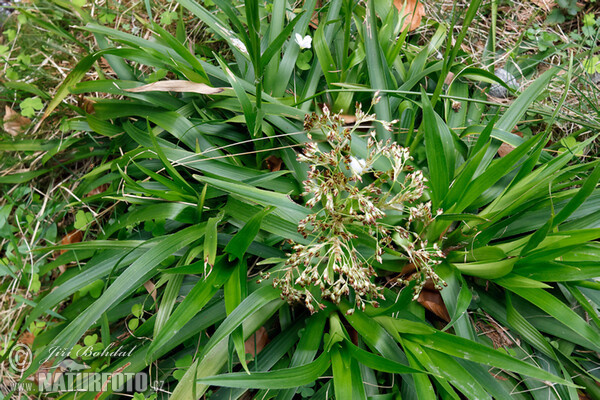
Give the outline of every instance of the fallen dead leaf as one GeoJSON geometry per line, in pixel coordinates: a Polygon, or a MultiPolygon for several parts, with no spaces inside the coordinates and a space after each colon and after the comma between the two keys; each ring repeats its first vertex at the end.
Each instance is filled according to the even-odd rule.
{"type": "Polygon", "coordinates": [[[104,192],[107,190],[110,185],[109,183],[105,183],[93,189],[88,193],[87,193],[85,197],[88,197],[103,193],[104,192]]]}
{"type": "Polygon", "coordinates": [[[109,74],[114,74],[114,72],[108,61],[103,57],[101,57],[99,61],[100,66],[103,70],[109,74]]]}
{"type": "Polygon", "coordinates": [[[265,159],[265,163],[267,168],[272,172],[281,171],[282,159],[273,155],[271,155],[265,159]]]}
{"type": "Polygon", "coordinates": [[[531,0],[532,2],[533,3],[543,9],[544,11],[549,12],[553,9],[556,4],[556,0],[531,0]]]}
{"type": "Polygon", "coordinates": [[[422,290],[417,301],[428,310],[432,312],[437,316],[449,323],[451,319],[442,298],[440,293],[437,291],[422,290]]]}
{"type": "Polygon", "coordinates": [[[354,124],[356,121],[356,116],[354,115],[342,114],[341,117],[345,125],[346,124],[354,124]]]}
{"type": "Polygon", "coordinates": [[[94,101],[89,98],[82,95],[78,97],[78,106],[83,109],[86,113],[91,114],[95,113],[94,105],[95,101],[94,101]]]}
{"type": "Polygon", "coordinates": [[[314,10],[310,23],[310,25],[313,29],[317,29],[319,24],[319,14],[318,10],[323,6],[322,1],[323,0],[317,0],[315,8],[315,12],[314,10]]]}
{"type": "MultiPolygon", "coordinates": [[[[76,229],[66,234],[61,241],[61,245],[67,245],[69,244],[81,242],[81,241],[83,237],[83,232],[79,230],[76,229]]],[[[64,250],[60,250],[60,255],[64,254],[67,250],[62,249],[64,250]]]]}
{"type": "Polygon", "coordinates": [[[403,27],[402,28],[404,31],[408,26],[408,30],[412,31],[416,29],[420,26],[422,18],[425,14],[425,10],[423,4],[416,0],[394,0],[394,4],[401,14],[401,18],[404,17],[403,27]]]}
{"type": "Polygon", "coordinates": [[[134,88],[123,90],[130,92],[146,92],[150,91],[169,92],[190,92],[204,94],[215,94],[220,93],[225,89],[211,87],[205,84],[181,80],[168,80],[164,81],[160,81],[134,88]]]}
{"type": "Polygon", "coordinates": [[[34,341],[34,335],[30,332],[25,332],[19,337],[18,342],[19,343],[25,344],[30,347],[31,347],[34,341]]]}
{"type": "Polygon", "coordinates": [[[21,115],[9,107],[5,105],[5,114],[3,120],[3,128],[6,132],[12,136],[16,136],[25,131],[26,127],[31,123],[30,119],[21,115]]]}
{"type": "Polygon", "coordinates": [[[449,71],[444,81],[444,84],[449,85],[453,82],[455,75],[453,72],[449,71]]]}
{"type": "Polygon", "coordinates": [[[503,157],[510,153],[515,147],[507,143],[502,143],[498,150],[498,155],[501,157],[503,157]]]}
{"type": "MultiPolygon", "coordinates": [[[[507,143],[502,143],[497,152],[500,157],[504,157],[515,149],[515,147],[507,143]]],[[[513,134],[515,134],[520,137],[523,138],[523,134],[522,133],[518,131],[514,131],[513,134]]]]}
{"type": "Polygon", "coordinates": [[[260,327],[245,343],[245,352],[252,355],[253,357],[261,351],[270,341],[266,330],[264,327],[260,327]]]}
{"type": "Polygon", "coordinates": [[[156,287],[154,283],[150,280],[148,280],[148,281],[144,283],[144,286],[150,295],[153,299],[155,303],[156,312],[157,310],[158,312],[158,307],[156,291],[156,287]]]}

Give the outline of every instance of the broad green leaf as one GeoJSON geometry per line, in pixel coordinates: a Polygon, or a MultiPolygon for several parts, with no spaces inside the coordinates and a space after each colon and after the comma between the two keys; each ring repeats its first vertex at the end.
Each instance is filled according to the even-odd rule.
{"type": "Polygon", "coordinates": [[[427,373],[424,371],[413,368],[403,364],[375,354],[365,350],[361,349],[350,342],[346,340],[343,345],[354,358],[359,362],[375,370],[391,373],[400,374],[404,374],[427,373]]]}
{"type": "Polygon", "coordinates": [[[224,250],[225,252],[230,254],[230,260],[234,257],[240,260],[242,259],[246,251],[258,233],[260,229],[263,218],[273,210],[273,207],[268,207],[253,216],[236,234],[227,245],[224,250]]]}
{"type": "Polygon", "coordinates": [[[511,132],[525,114],[530,106],[547,87],[550,81],[558,71],[557,66],[548,70],[538,78],[520,95],[517,98],[500,118],[496,124],[495,128],[510,132],[511,132]]]}
{"type": "Polygon", "coordinates": [[[182,188],[189,194],[193,196],[197,196],[198,194],[194,188],[185,180],[173,166],[167,158],[158,143],[151,129],[149,121],[147,121],[147,130],[150,137],[154,146],[154,149],[159,157],[165,168],[168,173],[176,183],[178,183],[180,188],[182,188]]]}
{"type": "Polygon", "coordinates": [[[468,263],[455,263],[453,264],[461,273],[487,279],[494,279],[502,277],[506,275],[512,271],[513,267],[517,260],[516,258],[512,258],[499,261],[484,261],[468,263]]]}
{"type": "Polygon", "coordinates": [[[283,194],[264,190],[248,185],[220,180],[202,176],[194,175],[197,180],[205,182],[222,190],[238,195],[245,200],[249,200],[265,206],[271,205],[278,208],[274,213],[290,221],[296,222],[305,217],[308,213],[307,209],[295,203],[287,196],[283,194]]]}
{"type": "Polygon", "coordinates": [[[532,325],[512,306],[511,296],[507,291],[506,298],[506,304],[507,320],[513,330],[515,329],[523,339],[553,359],[557,358],[553,348],[545,337],[532,325]]]}
{"type": "MultiPolygon", "coordinates": [[[[285,355],[298,340],[298,335],[304,322],[303,319],[297,319],[295,323],[280,333],[268,343],[268,344],[253,361],[248,366],[249,370],[256,372],[268,371],[285,357],[285,355]]],[[[215,400],[225,400],[236,399],[243,395],[244,389],[222,388],[210,396],[215,400]]]]}
{"type": "Polygon", "coordinates": [[[580,262],[572,261],[544,261],[540,262],[533,262],[522,265],[517,265],[514,270],[515,273],[523,277],[538,281],[549,282],[554,282],[575,281],[587,279],[592,279],[600,276],[600,266],[597,262],[591,261],[584,261],[580,262]]]}
{"type": "Polygon", "coordinates": [[[154,331],[153,333],[155,339],[159,334],[163,327],[167,322],[178,296],[184,276],[182,275],[172,275],[167,278],[168,281],[157,312],[154,327],[154,331]]]}
{"type": "Polygon", "coordinates": [[[447,210],[450,212],[460,213],[478,198],[484,191],[488,189],[507,173],[515,168],[518,161],[530,151],[536,143],[542,139],[544,135],[537,135],[528,140],[495,163],[492,163],[485,171],[469,184],[462,197],[451,207],[447,210]]]}
{"type": "MultiPolygon", "coordinates": [[[[30,311],[25,324],[27,326],[41,315],[46,310],[52,308],[72,294],[86,286],[106,276],[112,271],[128,266],[149,250],[136,248],[133,250],[111,250],[103,252],[92,258],[86,265],[83,273],[79,273],[72,277],[68,273],[62,274],[66,278],[59,277],[55,282],[56,288],[40,300],[37,305],[30,311]]],[[[152,246],[157,246],[165,237],[161,237],[149,241],[152,246]]]]}
{"type": "MultiPolygon", "coordinates": [[[[600,344],[600,334],[597,329],[594,329],[564,303],[543,289],[531,288],[523,288],[515,289],[507,288],[511,291],[530,302],[544,311],[573,331],[593,343],[600,344]]],[[[600,346],[595,347],[600,348],[600,346]]]]}
{"type": "MultiPolygon", "coordinates": [[[[407,390],[413,389],[415,393],[410,397],[415,397],[419,400],[423,400],[436,398],[433,386],[429,376],[425,374],[417,374],[413,376],[413,381],[411,386],[406,383],[405,382],[403,387],[407,390]]],[[[423,368],[421,364],[414,355],[410,351],[406,351],[406,356],[411,366],[415,368],[423,368]]],[[[410,344],[407,345],[410,347],[410,344]]]]}
{"type": "Polygon", "coordinates": [[[206,229],[205,239],[204,244],[204,261],[212,267],[214,265],[217,251],[217,228],[218,224],[222,219],[224,215],[220,214],[218,216],[209,218],[207,222],[206,229]]]}
{"type": "MultiPolygon", "coordinates": [[[[204,362],[195,361],[182,378],[170,398],[172,400],[188,400],[201,397],[208,388],[208,385],[196,382],[196,378],[210,376],[219,373],[225,365],[227,358],[227,340],[222,340],[208,352],[204,362]]],[[[243,329],[246,340],[258,329],[265,324],[268,319],[280,308],[281,302],[270,302],[249,317],[246,318],[243,323],[243,329]]],[[[249,375],[242,373],[246,376],[249,375]]]]}
{"type": "Polygon", "coordinates": [[[600,178],[600,166],[597,165],[592,173],[577,192],[561,210],[555,217],[551,217],[545,225],[534,233],[527,244],[523,249],[521,253],[523,255],[536,248],[539,243],[544,239],[550,230],[565,221],[577,208],[581,206],[586,199],[593,193],[600,178]]]}
{"type": "Polygon", "coordinates": [[[456,360],[444,353],[422,347],[408,340],[403,341],[404,347],[409,349],[413,356],[430,371],[441,378],[436,378],[440,383],[444,384],[443,380],[448,380],[464,394],[467,398],[476,400],[483,399],[491,399],[484,389],[456,360]]]}
{"type": "MultiPolygon", "coordinates": [[[[154,276],[160,263],[172,254],[202,237],[206,224],[199,224],[182,230],[169,236],[142,255],[117,277],[115,281],[105,290],[101,297],[70,323],[39,356],[26,371],[25,375],[29,375],[39,369],[39,363],[47,357],[52,346],[63,346],[70,348],[75,345],[80,338],[99,317],[113,305],[124,298],[137,288],[154,276]]],[[[60,356],[55,360],[56,364],[61,361],[60,356]]]]}
{"type": "Polygon", "coordinates": [[[204,83],[209,84],[210,82],[208,77],[201,64],[195,56],[180,42],[168,32],[157,24],[153,24],[153,28],[168,45],[180,56],[204,79],[199,83],[204,83]]]}
{"type": "Polygon", "coordinates": [[[296,367],[286,368],[269,372],[254,372],[249,375],[245,373],[234,373],[200,378],[196,381],[206,384],[229,387],[268,389],[282,389],[300,386],[313,382],[323,375],[330,365],[330,355],[324,352],[321,356],[311,363],[296,367]]]}
{"type": "Polygon", "coordinates": [[[92,66],[96,60],[100,58],[103,54],[108,53],[105,51],[101,51],[88,55],[79,61],[75,67],[71,71],[57,89],[54,96],[47,106],[42,119],[43,120],[48,117],[53,110],[69,95],[71,86],[77,83],[82,79],[92,66]]]}
{"type": "Polygon", "coordinates": [[[556,376],[497,350],[488,347],[464,338],[441,332],[433,333],[435,334],[422,336],[410,334],[403,335],[406,339],[424,346],[452,356],[519,373],[541,380],[564,384],[570,386],[572,384],[556,376]]]}
{"type": "Polygon", "coordinates": [[[337,344],[333,346],[330,352],[334,389],[336,399],[353,399],[352,369],[351,368],[352,359],[347,352],[343,351],[337,344]]]}
{"type": "MultiPolygon", "coordinates": [[[[303,331],[298,344],[290,362],[290,367],[295,367],[307,364],[313,361],[319,349],[319,347],[323,338],[323,334],[327,317],[326,313],[316,313],[306,320],[306,326],[303,331]]],[[[296,392],[297,388],[290,388],[285,390],[281,390],[277,396],[277,400],[291,400],[296,392]]]]}
{"type": "MultiPolygon", "coordinates": [[[[284,95],[286,89],[287,89],[296,64],[296,60],[301,49],[294,42],[290,42],[285,49],[283,57],[281,61],[273,82],[267,82],[267,87],[272,86],[273,88],[273,95],[279,97],[284,95]]],[[[290,36],[293,37],[297,34],[303,36],[307,33],[308,26],[311,21],[316,5],[316,0],[307,0],[302,4],[301,9],[304,13],[292,32],[290,36]]]]}
{"type": "Polygon", "coordinates": [[[213,335],[205,347],[200,358],[200,362],[203,362],[209,352],[226,337],[230,335],[233,331],[243,323],[244,319],[251,315],[262,307],[273,301],[283,302],[279,299],[280,295],[279,291],[270,286],[263,286],[246,297],[241,303],[227,318],[219,327],[213,335]]]}
{"type": "Polygon", "coordinates": [[[522,276],[514,271],[500,278],[495,279],[494,282],[499,284],[505,287],[518,288],[534,288],[551,289],[552,287],[542,282],[522,276]]]}
{"type": "Polygon", "coordinates": [[[282,46],[285,42],[289,38],[291,33],[295,26],[300,20],[304,11],[301,11],[292,21],[288,23],[285,27],[279,34],[269,45],[260,58],[260,63],[263,68],[268,65],[274,55],[279,52],[282,46]]]}
{"type": "MultiPolygon", "coordinates": [[[[377,20],[375,10],[375,1],[369,1],[366,5],[366,15],[363,22],[364,28],[364,37],[367,67],[371,88],[375,90],[385,90],[389,89],[389,72],[386,61],[378,40],[377,27],[377,20]]],[[[388,96],[383,94],[379,103],[374,106],[378,119],[389,122],[392,122],[390,102],[388,96]]],[[[380,140],[385,140],[390,138],[391,134],[385,130],[381,124],[377,124],[377,134],[380,140]]]]}
{"type": "MultiPolygon", "coordinates": [[[[243,258],[243,250],[242,255],[228,280],[224,283],[224,291],[226,310],[227,314],[230,315],[246,296],[246,286],[248,269],[246,262],[243,258]]],[[[246,362],[246,355],[243,336],[244,337],[242,327],[238,327],[232,332],[231,336],[239,361],[248,374],[249,372],[246,362]]],[[[242,232],[240,231],[234,238],[242,232]]]]}
{"type": "Polygon", "coordinates": [[[250,99],[241,84],[238,82],[239,78],[235,76],[229,67],[215,53],[215,57],[221,67],[226,74],[227,79],[233,88],[243,111],[244,117],[249,130],[252,135],[256,135],[259,126],[256,126],[256,119],[257,115],[255,107],[251,103],[250,99]]]}
{"type": "Polygon", "coordinates": [[[437,209],[447,194],[454,174],[454,168],[456,156],[452,135],[444,121],[439,117],[432,107],[428,97],[423,89],[421,95],[423,110],[423,122],[422,126],[426,142],[425,147],[429,171],[429,179],[431,186],[433,209],[437,209]]]}
{"type": "Polygon", "coordinates": [[[169,344],[172,336],[185,326],[208,302],[229,278],[234,270],[234,265],[228,261],[226,255],[222,255],[217,260],[211,273],[198,282],[187,295],[184,300],[175,310],[171,315],[160,331],[155,337],[148,349],[146,357],[148,360],[152,359],[153,355],[169,344]]]}

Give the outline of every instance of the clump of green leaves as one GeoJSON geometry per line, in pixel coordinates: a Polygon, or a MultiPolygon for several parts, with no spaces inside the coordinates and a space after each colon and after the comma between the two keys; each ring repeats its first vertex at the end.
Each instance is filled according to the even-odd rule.
{"type": "Polygon", "coordinates": [[[21,106],[21,115],[28,117],[35,117],[37,111],[41,110],[43,107],[43,103],[39,97],[29,97],[22,101],[21,106]]]}
{"type": "Polygon", "coordinates": [[[571,18],[577,14],[581,9],[577,3],[577,0],[557,0],[557,6],[551,11],[546,20],[548,23],[557,24],[565,22],[569,18],[571,18]]]}
{"type": "Polygon", "coordinates": [[[560,40],[559,36],[556,34],[543,29],[537,24],[527,30],[526,33],[527,38],[536,45],[541,52],[554,48],[555,43],[560,40]]]}

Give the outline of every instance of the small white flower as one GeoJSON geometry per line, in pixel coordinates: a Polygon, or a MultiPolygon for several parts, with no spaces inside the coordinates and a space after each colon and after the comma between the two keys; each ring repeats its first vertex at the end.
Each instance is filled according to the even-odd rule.
{"type": "Polygon", "coordinates": [[[240,40],[236,38],[232,38],[231,41],[232,45],[239,49],[242,52],[246,54],[248,54],[247,48],[246,47],[244,43],[240,40]]]}
{"type": "Polygon", "coordinates": [[[358,159],[352,156],[349,158],[351,159],[350,164],[350,168],[355,175],[362,175],[365,170],[366,163],[364,159],[358,159]]]}
{"type": "Polygon", "coordinates": [[[295,40],[301,49],[310,49],[311,47],[312,40],[311,36],[307,35],[303,38],[300,34],[296,33],[295,36],[295,40]]]}

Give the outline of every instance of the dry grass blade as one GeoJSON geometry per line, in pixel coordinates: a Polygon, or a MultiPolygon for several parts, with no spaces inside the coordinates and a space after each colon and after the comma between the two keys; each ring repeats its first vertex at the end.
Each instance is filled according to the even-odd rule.
{"type": "Polygon", "coordinates": [[[532,0],[532,4],[533,3],[543,9],[544,11],[549,12],[555,7],[556,3],[555,1],[551,0],[532,0]]]}
{"type": "Polygon", "coordinates": [[[215,94],[220,93],[225,89],[211,87],[205,84],[181,80],[169,80],[165,81],[160,81],[134,88],[123,90],[130,92],[147,92],[151,91],[170,92],[180,92],[191,93],[189,92],[204,94],[215,94]]]}

